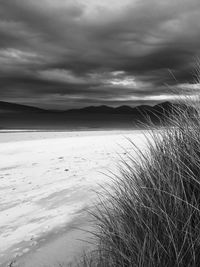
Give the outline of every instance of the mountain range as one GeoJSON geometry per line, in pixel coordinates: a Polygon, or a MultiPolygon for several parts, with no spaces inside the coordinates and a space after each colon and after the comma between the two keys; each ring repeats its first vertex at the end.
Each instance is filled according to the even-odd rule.
{"type": "Polygon", "coordinates": [[[36,107],[7,102],[1,101],[0,102],[0,113],[22,113],[26,112],[31,113],[45,113],[76,114],[80,113],[83,114],[133,114],[131,115],[147,114],[147,115],[151,113],[157,114],[161,114],[164,112],[169,111],[177,104],[173,104],[169,102],[165,102],[158,104],[154,106],[143,105],[135,107],[126,106],[126,105],[121,106],[117,107],[112,107],[104,105],[98,106],[90,106],[78,109],[58,110],[48,110],[36,107]]]}
{"type": "MultiPolygon", "coordinates": [[[[185,109],[189,107],[183,104],[177,104],[169,102],[164,102],[153,106],[143,105],[135,107],[126,106],[110,107],[105,105],[97,106],[90,106],[78,109],[58,110],[47,110],[35,107],[13,103],[0,101],[0,129],[35,129],[50,130],[54,129],[63,130],[101,129],[129,129],[142,124],[148,124],[150,121],[157,125],[167,121],[166,119],[176,107],[185,109]]],[[[186,109],[191,111],[191,109],[186,109]]]]}
{"type": "Polygon", "coordinates": [[[33,113],[44,112],[45,110],[35,107],[19,104],[13,103],[8,102],[0,101],[0,113],[19,113],[28,112],[33,113]]]}

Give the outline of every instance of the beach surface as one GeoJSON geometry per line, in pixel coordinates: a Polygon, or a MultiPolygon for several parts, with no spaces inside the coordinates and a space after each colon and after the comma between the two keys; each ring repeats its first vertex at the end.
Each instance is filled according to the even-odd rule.
{"type": "Polygon", "coordinates": [[[0,266],[6,266],[9,262],[14,261],[13,266],[27,267],[38,266],[56,266],[60,263],[69,263],[83,251],[88,249],[92,245],[83,242],[90,230],[90,224],[86,210],[92,207],[97,199],[97,193],[110,182],[109,175],[110,171],[118,173],[117,163],[121,156],[125,158],[127,153],[134,150],[129,138],[140,148],[146,147],[144,133],[138,130],[128,131],[91,131],[69,132],[56,132],[20,131],[0,132],[0,256],[0,266]]]}

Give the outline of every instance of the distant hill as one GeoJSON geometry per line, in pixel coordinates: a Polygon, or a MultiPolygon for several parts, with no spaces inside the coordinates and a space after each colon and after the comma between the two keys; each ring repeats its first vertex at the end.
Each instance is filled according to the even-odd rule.
{"type": "Polygon", "coordinates": [[[132,114],[143,114],[147,112],[153,112],[162,109],[162,104],[164,110],[166,106],[169,110],[169,106],[172,105],[170,102],[164,102],[164,103],[157,105],[153,106],[143,105],[132,108],[132,107],[125,105],[114,108],[115,107],[110,107],[105,105],[97,106],[91,106],[79,109],[72,109],[64,111],[62,112],[69,113],[79,113],[84,114],[82,113],[89,114],[132,114]]]}
{"type": "MultiPolygon", "coordinates": [[[[144,118],[149,118],[153,119],[158,118],[162,118],[163,116],[167,116],[177,107],[185,109],[189,108],[184,105],[176,104],[169,102],[164,102],[153,106],[143,105],[135,107],[125,106],[127,105],[120,106],[115,108],[104,105],[98,106],[89,106],[84,108],[78,109],[73,109],[61,111],[59,110],[45,110],[40,108],[24,105],[6,102],[0,101],[0,114],[9,113],[42,113],[62,115],[70,115],[75,114],[75,115],[79,114],[86,117],[90,115],[96,115],[104,117],[106,115],[116,114],[123,115],[132,115],[136,119],[140,120],[144,120],[144,118]]],[[[189,110],[192,110],[191,106],[189,110]]]]}
{"type": "Polygon", "coordinates": [[[158,126],[162,124],[169,123],[167,119],[172,112],[174,110],[178,107],[188,111],[192,114],[194,112],[194,108],[188,107],[185,105],[175,104],[168,102],[161,103],[154,106],[143,105],[135,107],[126,106],[120,106],[115,108],[104,105],[100,106],[91,106],[79,109],[74,109],[62,111],[58,110],[46,110],[34,107],[0,101],[0,129],[51,129],[79,130],[86,129],[131,129],[135,127],[143,127],[151,121],[153,124],[158,126]]]}
{"type": "Polygon", "coordinates": [[[158,123],[168,118],[172,112],[176,112],[177,109],[187,110],[190,114],[195,114],[193,113],[197,111],[192,107],[189,107],[184,104],[170,103],[172,102],[165,101],[167,102],[160,103],[154,106],[142,105],[135,107],[125,106],[127,105],[120,106],[115,108],[103,105],[101,106],[90,106],[85,108],[79,109],[75,109],[64,111],[65,114],[81,114],[81,116],[89,116],[89,114],[93,114],[97,116],[102,116],[102,117],[106,115],[123,115],[132,116],[132,119],[136,122],[148,122],[149,120],[153,122],[154,123],[158,123]]]}
{"type": "Polygon", "coordinates": [[[142,115],[150,115],[154,114],[159,116],[160,115],[165,114],[171,112],[174,108],[179,106],[180,108],[180,104],[174,104],[170,102],[164,102],[153,106],[143,105],[132,107],[125,105],[114,108],[115,107],[110,107],[105,105],[97,106],[91,106],[79,109],[74,109],[63,111],[66,113],[72,113],[91,114],[129,114],[141,116],[142,115]]]}
{"type": "Polygon", "coordinates": [[[32,113],[45,112],[45,110],[35,107],[24,105],[13,103],[8,102],[0,101],[0,114],[5,113],[23,113],[27,112],[30,113],[30,112],[32,113]]]}

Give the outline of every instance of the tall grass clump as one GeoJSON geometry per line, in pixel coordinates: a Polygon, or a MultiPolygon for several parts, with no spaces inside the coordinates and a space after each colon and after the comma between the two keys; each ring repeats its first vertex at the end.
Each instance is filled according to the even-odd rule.
{"type": "Polygon", "coordinates": [[[115,178],[108,195],[107,199],[101,201],[102,203],[94,215],[96,220],[97,230],[95,233],[97,240],[97,248],[90,257],[84,259],[82,266],[117,267],[139,266],[144,267],[153,267],[200,266],[200,118],[198,109],[186,107],[191,103],[177,105],[166,119],[170,126],[160,131],[151,131],[151,138],[147,136],[147,151],[144,153],[138,149],[137,153],[140,158],[129,155],[128,160],[124,162],[119,176],[115,178]]]}

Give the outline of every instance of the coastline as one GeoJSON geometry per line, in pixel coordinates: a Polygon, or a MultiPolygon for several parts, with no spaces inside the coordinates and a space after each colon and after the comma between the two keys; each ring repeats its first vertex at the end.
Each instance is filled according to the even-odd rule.
{"type": "Polygon", "coordinates": [[[16,129],[10,130],[0,130],[0,143],[11,142],[25,141],[34,140],[55,139],[60,138],[79,137],[88,136],[92,136],[113,135],[124,135],[134,133],[138,133],[142,131],[141,129],[118,129],[120,130],[112,129],[108,129],[110,130],[104,129],[94,130],[90,128],[91,129],[75,130],[77,129],[71,130],[40,130],[33,130],[35,129],[29,130],[30,129],[22,130],[21,129],[15,130],[16,129]]]}

